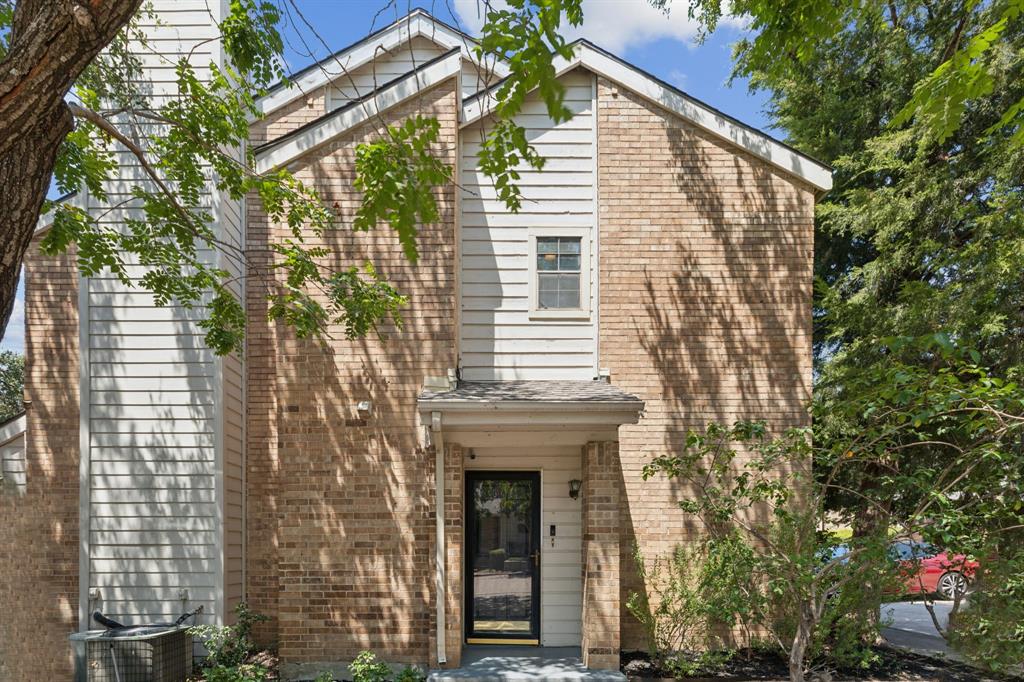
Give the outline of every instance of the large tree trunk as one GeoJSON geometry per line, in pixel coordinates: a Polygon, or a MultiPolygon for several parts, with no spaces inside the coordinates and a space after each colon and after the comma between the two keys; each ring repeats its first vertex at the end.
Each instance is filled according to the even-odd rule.
{"type": "Polygon", "coordinates": [[[63,101],[72,85],[86,67],[128,21],[143,0],[19,0],[16,5],[10,32],[10,49],[0,62],[0,202],[3,212],[0,231],[0,339],[8,323],[13,307],[22,261],[31,241],[50,182],[60,145],[73,126],[72,115],[63,101]]]}

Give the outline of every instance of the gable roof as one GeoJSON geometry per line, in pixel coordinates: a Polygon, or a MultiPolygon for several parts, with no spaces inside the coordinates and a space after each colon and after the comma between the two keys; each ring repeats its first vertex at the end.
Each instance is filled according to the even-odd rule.
{"type": "Polygon", "coordinates": [[[384,84],[373,92],[340,108],[326,114],[284,135],[254,149],[257,172],[264,173],[281,167],[338,136],[383,111],[429,88],[457,75],[460,70],[462,57],[458,48],[454,48],[447,53],[425,63],[405,75],[384,84]]]}
{"type": "MultiPolygon", "coordinates": [[[[829,166],[757,129],[751,127],[672,86],[584,39],[573,42],[574,57],[570,59],[556,58],[554,65],[557,76],[581,66],[614,82],[645,99],[680,116],[700,128],[764,160],[783,171],[804,180],[819,190],[826,191],[832,188],[832,171],[829,166]]],[[[492,112],[497,100],[495,95],[503,83],[499,82],[463,101],[462,126],[467,126],[492,112]]]]}
{"type": "MultiPolygon", "coordinates": [[[[283,166],[379,112],[458,72],[462,59],[476,59],[469,48],[474,39],[438,20],[422,9],[416,9],[404,18],[296,74],[293,88],[278,87],[256,103],[266,113],[289,102],[310,89],[323,86],[338,77],[326,74],[322,66],[327,60],[333,60],[351,70],[373,59],[379,45],[399,45],[414,36],[421,36],[450,47],[449,52],[388,83],[349,105],[328,113],[308,124],[256,149],[257,171],[263,172],[283,166]]],[[[572,59],[556,58],[553,65],[558,76],[580,66],[619,85],[658,106],[668,110],[718,138],[760,158],[776,168],[809,184],[819,191],[832,189],[832,171],[829,166],[687,94],[586,40],[580,39],[572,44],[572,59]]],[[[463,128],[492,112],[502,80],[463,101],[461,116],[463,128]]],[[[507,67],[496,68],[498,75],[507,77],[507,67]]]]}
{"type": "MultiPolygon", "coordinates": [[[[479,61],[471,48],[477,41],[467,34],[437,19],[423,9],[417,8],[395,22],[366,36],[362,39],[289,76],[289,83],[282,82],[272,86],[266,94],[256,100],[256,106],[261,113],[266,115],[311,91],[324,87],[331,82],[344,78],[344,72],[351,72],[372,61],[380,49],[390,51],[416,37],[426,38],[449,50],[457,48],[464,59],[479,65],[479,61]],[[338,73],[330,73],[332,66],[338,73]]],[[[509,73],[505,64],[487,64],[501,78],[509,73]]]]}

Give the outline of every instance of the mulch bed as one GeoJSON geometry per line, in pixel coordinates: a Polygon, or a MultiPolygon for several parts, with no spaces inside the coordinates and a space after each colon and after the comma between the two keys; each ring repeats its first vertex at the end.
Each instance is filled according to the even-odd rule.
{"type": "MultiPolygon", "coordinates": [[[[927,656],[889,647],[876,647],[880,660],[871,670],[830,670],[807,676],[809,680],[824,682],[857,681],[861,680],[888,681],[979,682],[986,681],[1000,682],[1023,681],[1024,677],[998,675],[984,672],[963,663],[927,656]]],[[[697,675],[678,679],[713,682],[725,680],[773,680],[788,680],[788,668],[785,659],[775,652],[756,650],[741,650],[729,661],[715,670],[700,671],[697,675]]],[[[649,657],[640,651],[622,654],[621,670],[630,680],[673,679],[650,662],[649,657]]]]}

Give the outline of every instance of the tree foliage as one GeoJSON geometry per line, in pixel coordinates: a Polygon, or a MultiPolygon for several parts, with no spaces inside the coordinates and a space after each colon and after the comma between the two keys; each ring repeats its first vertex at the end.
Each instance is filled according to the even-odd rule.
{"type": "MultiPolygon", "coordinates": [[[[750,37],[736,45],[736,73],[782,82],[794,72],[816,63],[823,47],[865,25],[887,23],[893,31],[903,32],[909,50],[925,49],[935,53],[924,74],[907,73],[901,81],[913,88],[913,94],[887,122],[897,126],[916,118],[920,132],[941,143],[958,128],[965,113],[977,100],[992,93],[999,82],[1002,54],[1024,9],[1023,0],[960,0],[956,2],[902,2],[885,0],[825,2],[821,0],[735,0],[727,4],[719,0],[689,0],[689,15],[700,22],[705,31],[713,30],[725,12],[748,20],[750,37]],[[939,20],[951,9],[954,23],[939,42],[927,44],[913,42],[914,25],[939,20]]],[[[1010,136],[1010,143],[1018,147],[1024,142],[1024,97],[1018,96],[1001,109],[997,122],[985,132],[1010,136]]]]}
{"type": "MultiPolygon", "coordinates": [[[[418,228],[439,219],[434,190],[452,181],[451,169],[437,158],[438,120],[420,116],[392,126],[377,117],[377,138],[358,146],[355,187],[362,191],[362,202],[351,225],[342,225],[314,188],[306,186],[284,169],[258,173],[248,141],[250,120],[260,117],[255,101],[277,81],[289,85],[281,68],[283,44],[278,25],[293,12],[313,35],[316,30],[294,4],[252,0],[233,0],[218,27],[226,62],[200,65],[210,73],[200,78],[198,67],[184,54],[175,63],[176,96],[160,100],[145,93],[141,56],[148,48],[144,24],[157,18],[144,7],[125,22],[100,55],[78,74],[65,108],[77,119],[75,129],[65,136],[52,167],[41,167],[39,173],[53,173],[63,193],[85,189],[96,203],[112,203],[108,189],[127,153],[145,176],[128,199],[114,204],[106,212],[123,219],[111,221],[67,203],[44,202],[43,211],[53,213],[53,225],[41,245],[46,254],[59,254],[75,245],[79,267],[86,276],[110,271],[122,284],[153,292],[156,304],[200,309],[206,344],[221,355],[241,349],[247,320],[237,281],[243,276],[267,292],[269,318],[289,324],[299,337],[327,337],[331,325],[341,325],[350,339],[367,333],[386,320],[398,322],[406,299],[380,276],[372,263],[347,263],[348,254],[331,252],[324,235],[334,229],[370,230],[385,222],[394,230],[408,260],[416,263],[418,228]],[[236,201],[254,195],[272,220],[286,224],[291,234],[270,246],[274,260],[268,267],[218,232],[206,193],[211,187],[236,201]]],[[[513,119],[530,91],[537,89],[554,121],[569,118],[552,60],[571,54],[558,29],[564,20],[577,25],[581,19],[580,0],[517,0],[507,9],[489,11],[477,53],[485,63],[506,62],[509,74],[491,95],[496,119],[480,154],[481,168],[494,180],[499,196],[513,212],[521,206],[517,169],[522,163],[539,169],[544,163],[513,119]]],[[[13,29],[18,2],[0,0],[0,45],[4,50],[16,35],[13,29]]],[[[32,68],[16,62],[16,55],[0,52],[6,67],[32,68]]],[[[4,289],[0,302],[12,302],[15,291],[4,289]]],[[[326,43],[316,34],[308,42],[326,43]]]]}
{"type": "Polygon", "coordinates": [[[1,351],[0,356],[0,422],[8,420],[24,411],[23,399],[24,391],[24,379],[25,363],[23,354],[12,351],[1,351]]]}
{"type": "MultiPolygon", "coordinates": [[[[1002,569],[1001,555],[1010,556],[1024,539],[1024,513],[1019,494],[1024,478],[1024,396],[1017,385],[976,364],[976,354],[959,350],[942,337],[894,338],[883,344],[893,355],[893,360],[850,379],[843,401],[828,406],[845,412],[837,421],[858,424],[857,430],[835,431],[832,420],[815,419],[813,429],[794,429],[772,436],[763,422],[745,420],[730,427],[712,423],[705,431],[689,433],[682,451],[656,457],[644,470],[644,477],[663,475],[688,484],[693,492],[680,502],[680,508],[701,521],[711,538],[737,540],[749,549],[737,578],[727,592],[745,595],[746,610],[734,612],[772,633],[789,657],[791,680],[802,680],[808,667],[827,648],[831,657],[870,663],[864,644],[887,586],[898,586],[897,568],[886,552],[891,539],[918,538],[956,554],[981,557],[995,577],[1002,569]],[[843,552],[834,551],[839,541],[826,531],[832,523],[849,524],[867,508],[887,521],[848,541],[843,552]],[[899,361],[898,353],[910,347],[933,358],[932,366],[899,361]],[[837,511],[828,502],[837,492],[857,500],[837,511]]],[[[990,599],[976,614],[976,638],[961,634],[961,642],[983,641],[979,635],[1020,643],[1019,627],[998,600],[990,599]]],[[[1008,583],[981,579],[978,590],[1003,593],[1008,583]]]]}

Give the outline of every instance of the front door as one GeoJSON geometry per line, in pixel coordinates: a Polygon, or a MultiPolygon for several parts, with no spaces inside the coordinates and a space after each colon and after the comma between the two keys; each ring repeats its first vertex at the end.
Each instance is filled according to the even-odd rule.
{"type": "Polygon", "coordinates": [[[468,643],[538,644],[540,632],[540,476],[538,472],[476,472],[466,472],[466,637],[468,643]]]}

